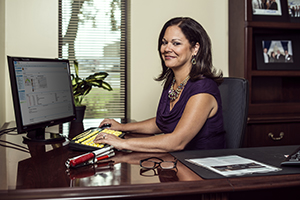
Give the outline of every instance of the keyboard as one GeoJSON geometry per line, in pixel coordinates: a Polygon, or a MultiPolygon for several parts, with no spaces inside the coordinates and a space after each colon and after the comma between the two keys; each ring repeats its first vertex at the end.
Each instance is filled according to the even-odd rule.
{"type": "Polygon", "coordinates": [[[94,143],[94,140],[97,135],[101,132],[103,132],[107,134],[111,134],[115,135],[119,137],[123,137],[124,135],[124,133],[120,131],[106,129],[100,128],[92,128],[88,129],[76,136],[77,137],[72,138],[69,144],[70,148],[74,150],[93,151],[103,147],[107,146],[107,145],[99,143],[94,143]]]}
{"type": "Polygon", "coordinates": [[[287,157],[281,164],[281,165],[292,166],[300,166],[300,146],[299,148],[287,157]]]}

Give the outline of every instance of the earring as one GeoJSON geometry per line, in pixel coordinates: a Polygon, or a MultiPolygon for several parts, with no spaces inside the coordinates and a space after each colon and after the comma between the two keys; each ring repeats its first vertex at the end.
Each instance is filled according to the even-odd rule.
{"type": "Polygon", "coordinates": [[[193,55],[192,58],[191,62],[194,66],[196,64],[196,60],[195,57],[197,56],[193,55]]]}

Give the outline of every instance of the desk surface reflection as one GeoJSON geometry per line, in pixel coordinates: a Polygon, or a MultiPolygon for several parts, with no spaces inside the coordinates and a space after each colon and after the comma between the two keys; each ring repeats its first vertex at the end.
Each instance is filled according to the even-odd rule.
{"type": "Polygon", "coordinates": [[[6,141],[12,142],[28,148],[29,154],[9,148],[5,149],[1,148],[1,151],[5,150],[5,158],[8,163],[6,170],[8,180],[5,186],[1,185],[1,189],[22,189],[45,188],[76,187],[105,186],[155,183],[185,181],[196,181],[202,179],[179,161],[176,168],[167,170],[155,169],[151,172],[141,173],[141,168],[139,164],[140,160],[150,157],[158,157],[166,161],[175,159],[168,153],[152,153],[130,152],[124,152],[116,151],[116,155],[108,160],[92,165],[76,168],[67,169],[65,163],[67,159],[85,153],[82,151],[74,151],[70,149],[67,142],[52,144],[41,144],[34,142],[32,143],[28,142],[24,145],[21,135],[16,136],[4,135],[6,141]],[[15,182],[9,178],[16,176],[15,182]]]}
{"type": "MultiPolygon", "coordinates": [[[[115,156],[103,162],[74,169],[67,169],[65,163],[67,159],[85,153],[81,151],[74,151],[70,149],[67,142],[53,144],[23,143],[22,135],[2,135],[0,139],[20,145],[24,151],[20,151],[12,148],[8,148],[0,147],[0,173],[1,177],[7,177],[0,180],[0,199],[111,199],[180,199],[241,199],[248,200],[263,196],[268,197],[265,199],[281,199],[284,197],[293,196],[297,194],[300,188],[300,174],[275,176],[249,177],[227,178],[208,180],[204,180],[180,162],[177,162],[177,167],[169,170],[163,170],[158,168],[153,170],[143,170],[140,166],[140,160],[151,157],[157,157],[167,161],[175,160],[173,156],[167,153],[116,152],[115,156]]],[[[79,132],[84,127],[81,125],[72,129],[79,132]]]]}

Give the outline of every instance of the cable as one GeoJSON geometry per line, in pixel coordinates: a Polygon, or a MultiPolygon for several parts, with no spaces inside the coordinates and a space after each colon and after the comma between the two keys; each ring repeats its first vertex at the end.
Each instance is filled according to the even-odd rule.
{"type": "MultiPolygon", "coordinates": [[[[14,144],[14,143],[3,140],[0,140],[0,142],[9,144],[11,145],[8,145],[2,144],[0,143],[0,146],[1,146],[14,149],[28,153],[30,153],[28,148],[22,146],[17,144],[14,144]],[[12,145],[14,146],[9,146],[12,145]]],[[[4,129],[0,131],[0,137],[5,134],[12,135],[19,135],[17,134],[10,133],[16,131],[16,127],[13,128],[5,129],[4,129]]]]}
{"type": "Polygon", "coordinates": [[[12,128],[4,129],[0,131],[0,133],[3,132],[9,132],[14,131],[18,128],[14,127],[12,128]]]}
{"type": "Polygon", "coordinates": [[[0,140],[0,142],[6,143],[13,145],[15,146],[13,146],[2,144],[0,143],[0,146],[8,148],[11,148],[17,150],[22,151],[26,153],[30,153],[29,149],[27,148],[13,143],[2,140],[0,140]]]}
{"type": "Polygon", "coordinates": [[[10,128],[1,130],[0,133],[0,137],[5,134],[10,134],[10,132],[16,131],[17,128],[15,126],[14,128],[10,128]]]}
{"type": "Polygon", "coordinates": [[[23,146],[16,144],[14,144],[14,143],[2,140],[0,140],[0,142],[8,143],[9,144],[14,145],[21,148],[28,150],[29,150],[29,149],[23,146]]]}

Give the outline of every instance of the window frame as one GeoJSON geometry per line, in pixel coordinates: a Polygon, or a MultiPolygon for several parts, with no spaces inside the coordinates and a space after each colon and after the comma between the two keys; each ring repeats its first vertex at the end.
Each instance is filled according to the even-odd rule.
{"type": "MultiPolygon", "coordinates": [[[[124,61],[122,60],[124,67],[124,71],[120,71],[120,73],[121,77],[124,73],[124,78],[122,78],[120,85],[123,83],[125,91],[124,94],[124,113],[123,118],[122,116],[120,120],[123,124],[129,121],[128,102],[128,54],[128,25],[129,27],[128,20],[128,15],[129,9],[128,4],[129,4],[127,0],[120,0],[121,4],[121,38],[120,43],[125,45],[124,50],[124,61]]],[[[59,13],[58,24],[59,28],[58,29],[58,46],[59,58],[62,58],[62,41],[60,40],[62,37],[62,9],[61,5],[63,0],[59,0],[58,7],[59,10],[58,15],[59,13]]],[[[84,0],[78,0],[78,2],[83,2],[84,4],[84,0]]],[[[122,57],[119,58],[122,59],[122,57]]],[[[72,61],[71,58],[70,61],[72,61]]]]}

